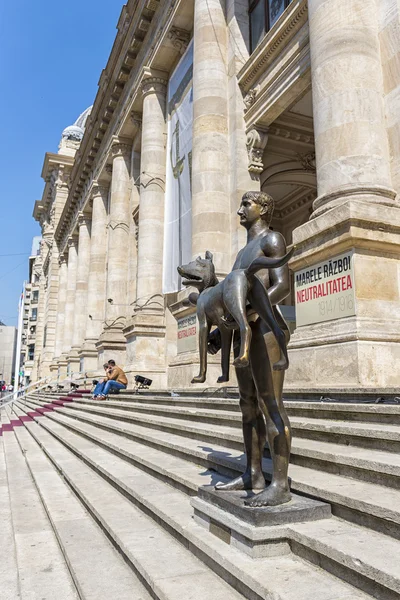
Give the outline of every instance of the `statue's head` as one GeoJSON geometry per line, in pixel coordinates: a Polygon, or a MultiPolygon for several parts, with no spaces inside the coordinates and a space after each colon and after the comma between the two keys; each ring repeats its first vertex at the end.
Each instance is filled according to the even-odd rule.
{"type": "Polygon", "coordinates": [[[274,201],[272,197],[265,192],[249,191],[243,195],[241,203],[237,213],[240,218],[240,222],[244,227],[249,228],[256,221],[260,220],[264,221],[267,226],[269,226],[271,221],[274,208],[274,201]]]}
{"type": "Polygon", "coordinates": [[[213,262],[213,256],[211,252],[207,251],[204,259],[200,256],[188,264],[177,267],[178,272],[183,279],[182,283],[186,286],[193,286],[197,288],[200,293],[204,290],[217,284],[218,280],[215,274],[215,268],[213,262]]]}

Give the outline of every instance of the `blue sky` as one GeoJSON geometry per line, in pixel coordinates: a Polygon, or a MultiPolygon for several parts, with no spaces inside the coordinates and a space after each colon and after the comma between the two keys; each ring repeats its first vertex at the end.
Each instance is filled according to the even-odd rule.
{"type": "Polygon", "coordinates": [[[44,183],[40,176],[45,152],[57,152],[62,130],[74,122],[81,112],[94,102],[101,70],[105,67],[116,33],[116,25],[124,2],[119,0],[69,0],[65,2],[45,0],[20,0],[16,2],[0,2],[0,111],[2,140],[0,146],[1,183],[0,192],[0,319],[8,325],[17,325],[17,305],[23,281],[28,276],[28,260],[33,236],[41,234],[39,226],[32,218],[34,201],[41,198],[44,183]]]}

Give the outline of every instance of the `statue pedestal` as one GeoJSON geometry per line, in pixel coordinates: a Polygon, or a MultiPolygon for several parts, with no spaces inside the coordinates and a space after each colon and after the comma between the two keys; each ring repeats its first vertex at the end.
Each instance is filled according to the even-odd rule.
{"type": "Polygon", "coordinates": [[[191,499],[196,523],[206,528],[209,532],[253,558],[260,558],[276,556],[290,553],[290,524],[325,519],[331,516],[330,504],[293,494],[290,502],[277,506],[258,508],[251,508],[244,505],[244,500],[254,494],[248,491],[228,492],[216,491],[213,486],[204,486],[199,488],[198,496],[191,499]]]}

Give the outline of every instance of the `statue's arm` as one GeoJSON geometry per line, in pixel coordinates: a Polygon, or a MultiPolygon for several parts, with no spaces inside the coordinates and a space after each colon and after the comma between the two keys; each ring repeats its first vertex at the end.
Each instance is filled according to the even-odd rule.
{"type": "MultiPolygon", "coordinates": [[[[287,264],[283,266],[269,270],[270,286],[268,290],[268,295],[272,305],[280,304],[290,293],[290,277],[289,268],[287,264]]],[[[264,239],[262,243],[262,249],[266,257],[275,258],[284,256],[287,251],[285,240],[281,234],[277,232],[271,231],[264,239]]]]}

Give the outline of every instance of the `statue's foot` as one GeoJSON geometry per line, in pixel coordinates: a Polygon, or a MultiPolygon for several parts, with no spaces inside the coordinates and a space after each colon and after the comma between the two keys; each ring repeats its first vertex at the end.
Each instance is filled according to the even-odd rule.
{"type": "Polygon", "coordinates": [[[191,380],[191,383],[204,383],[206,379],[206,376],[204,375],[199,375],[195,377],[191,380]]]}
{"type": "Polygon", "coordinates": [[[263,475],[259,475],[257,478],[249,473],[244,473],[244,474],[236,478],[231,481],[226,483],[220,482],[215,485],[215,489],[219,491],[239,491],[257,489],[263,489],[265,486],[265,480],[263,475]]]}
{"type": "Polygon", "coordinates": [[[280,371],[288,369],[289,365],[289,360],[284,357],[283,357],[277,361],[277,362],[273,364],[273,370],[276,371],[280,371]]]}
{"type": "Polygon", "coordinates": [[[249,360],[247,355],[237,357],[233,362],[233,364],[236,368],[240,368],[247,367],[249,364],[249,360]]]}
{"type": "Polygon", "coordinates": [[[249,499],[245,500],[245,505],[251,507],[255,507],[276,506],[287,503],[291,500],[291,494],[289,490],[270,485],[269,487],[264,490],[260,493],[249,499]]]}
{"type": "Polygon", "coordinates": [[[218,383],[222,383],[227,382],[229,381],[229,377],[222,375],[218,377],[217,382],[218,383]]]}

